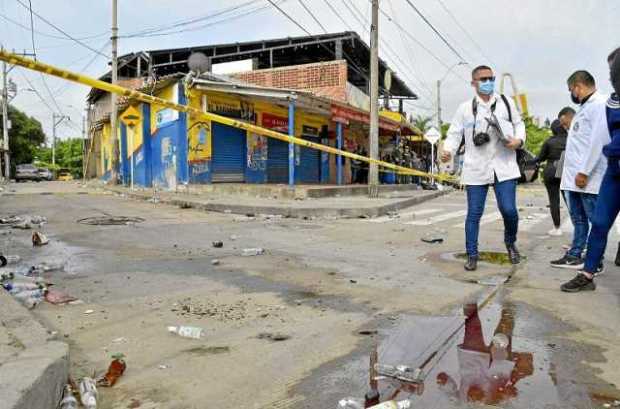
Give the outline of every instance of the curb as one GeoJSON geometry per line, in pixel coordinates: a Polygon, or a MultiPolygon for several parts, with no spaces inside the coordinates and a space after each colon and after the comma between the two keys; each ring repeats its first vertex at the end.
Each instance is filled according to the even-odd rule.
{"type": "Polygon", "coordinates": [[[0,362],[0,395],[2,399],[0,406],[4,409],[45,409],[56,408],[62,396],[63,390],[69,375],[69,348],[67,343],[53,340],[46,329],[36,320],[32,314],[11,297],[8,293],[0,291],[0,305],[3,313],[0,319],[0,335],[5,335],[14,349],[18,348],[19,352],[9,355],[4,362],[0,362]]]}
{"type": "MultiPolygon", "coordinates": [[[[192,199],[160,198],[159,203],[171,205],[183,208],[191,208],[206,211],[244,215],[251,214],[258,214],[279,215],[290,218],[330,217],[351,218],[368,218],[377,217],[428,201],[444,195],[450,193],[451,189],[441,191],[429,191],[425,194],[405,199],[386,205],[371,207],[327,208],[298,208],[283,206],[265,206],[235,205],[216,203],[207,203],[192,199]]],[[[130,198],[142,200],[150,200],[153,196],[135,192],[129,192],[123,189],[105,188],[107,190],[116,193],[123,194],[130,198]]]]}

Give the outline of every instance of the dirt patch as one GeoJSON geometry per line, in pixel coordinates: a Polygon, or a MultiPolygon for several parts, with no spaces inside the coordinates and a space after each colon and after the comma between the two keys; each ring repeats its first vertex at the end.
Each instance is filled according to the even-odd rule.
{"type": "Polygon", "coordinates": [[[183,352],[202,356],[229,353],[231,350],[229,346],[200,346],[184,350],[183,352]]]}

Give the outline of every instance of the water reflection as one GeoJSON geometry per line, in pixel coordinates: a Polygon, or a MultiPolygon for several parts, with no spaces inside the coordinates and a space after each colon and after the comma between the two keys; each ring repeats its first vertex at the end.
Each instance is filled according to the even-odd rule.
{"type": "Polygon", "coordinates": [[[478,402],[494,405],[518,396],[518,385],[521,380],[533,374],[533,354],[529,352],[521,352],[513,351],[512,342],[514,327],[514,315],[512,309],[505,306],[501,311],[501,316],[490,343],[485,342],[483,327],[478,312],[478,304],[472,303],[464,307],[465,322],[463,342],[457,346],[458,362],[459,371],[458,375],[459,383],[454,379],[454,375],[443,372],[437,373],[436,380],[440,390],[448,396],[463,401],[478,402]]]}

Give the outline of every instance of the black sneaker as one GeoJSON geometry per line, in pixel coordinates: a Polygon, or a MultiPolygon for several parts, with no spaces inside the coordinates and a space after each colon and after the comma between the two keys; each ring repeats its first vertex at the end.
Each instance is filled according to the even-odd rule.
{"type": "Polygon", "coordinates": [[[551,266],[557,268],[574,269],[579,270],[584,267],[584,261],[580,258],[567,254],[560,259],[556,260],[550,262],[551,266]]]}
{"type": "Polygon", "coordinates": [[[595,283],[584,275],[580,273],[570,281],[561,285],[561,290],[564,292],[569,292],[571,293],[583,291],[595,291],[596,287],[595,283]]]}
{"type": "Polygon", "coordinates": [[[520,264],[521,258],[520,254],[515,244],[509,244],[511,245],[506,245],[508,256],[511,262],[511,264],[515,265],[516,264],[520,264]]]}
{"type": "Polygon", "coordinates": [[[473,271],[477,270],[478,257],[476,256],[468,256],[468,259],[464,266],[464,269],[467,271],[473,271]]]}

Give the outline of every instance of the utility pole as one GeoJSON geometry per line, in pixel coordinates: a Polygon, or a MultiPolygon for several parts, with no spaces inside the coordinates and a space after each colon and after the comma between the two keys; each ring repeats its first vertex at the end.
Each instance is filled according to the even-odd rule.
{"type": "MultiPolygon", "coordinates": [[[[111,115],[110,119],[111,125],[111,135],[113,139],[113,152],[112,163],[111,180],[112,184],[117,184],[118,180],[118,172],[120,153],[117,126],[117,95],[113,93],[111,95],[111,115]]],[[[111,84],[117,84],[118,59],[118,30],[117,11],[118,0],[112,0],[112,26],[111,30],[112,54],[112,61],[111,84]]]]}
{"type": "Polygon", "coordinates": [[[2,66],[3,78],[2,101],[2,114],[3,140],[4,160],[5,164],[4,173],[4,178],[7,183],[10,179],[10,164],[9,151],[8,108],[9,103],[8,100],[8,71],[6,62],[3,62],[2,66]]]}
{"type": "MultiPolygon", "coordinates": [[[[379,0],[372,0],[372,19],[370,44],[371,48],[370,69],[370,130],[369,143],[370,159],[378,160],[379,124],[378,110],[379,88],[378,42],[379,0]]],[[[378,198],[378,191],[379,177],[378,166],[375,162],[369,164],[368,186],[370,198],[378,198]]]]}
{"type": "Polygon", "coordinates": [[[440,92],[441,86],[441,80],[438,80],[437,83],[437,96],[436,94],[437,100],[437,128],[441,134],[442,129],[441,108],[441,96],[440,92]]]}
{"type": "Polygon", "coordinates": [[[57,126],[61,124],[65,119],[67,120],[71,119],[67,116],[63,115],[59,115],[55,113],[53,113],[53,124],[52,147],[52,164],[53,170],[55,173],[55,168],[56,160],[55,162],[56,142],[56,130],[57,126]]]}

